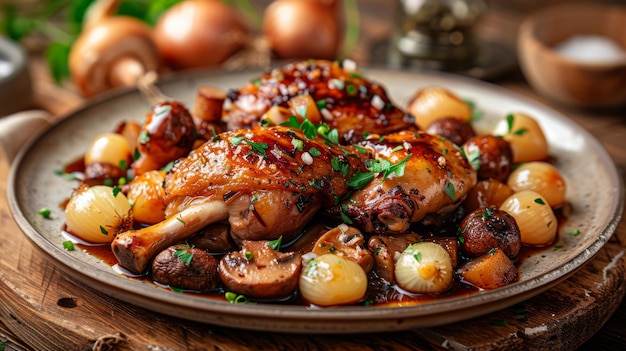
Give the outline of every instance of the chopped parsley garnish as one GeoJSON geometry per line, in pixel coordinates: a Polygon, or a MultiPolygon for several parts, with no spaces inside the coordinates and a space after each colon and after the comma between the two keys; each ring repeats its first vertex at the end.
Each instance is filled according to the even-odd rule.
{"type": "Polygon", "coordinates": [[[186,265],[190,265],[191,262],[193,258],[194,254],[187,249],[190,247],[184,247],[186,248],[179,249],[174,252],[173,256],[178,258],[179,259],[186,265]]]}
{"type": "Polygon", "coordinates": [[[243,140],[243,137],[238,135],[233,135],[228,137],[228,141],[234,146],[238,146],[243,140]]]}
{"type": "Polygon", "coordinates": [[[174,164],[174,161],[170,161],[170,162],[166,164],[166,165],[161,168],[161,171],[168,172],[171,170],[174,164]]]}
{"type": "Polygon", "coordinates": [[[321,100],[316,101],[316,105],[319,110],[326,108],[327,102],[325,99],[321,99],[321,100]]]}
{"type": "Polygon", "coordinates": [[[483,115],[483,113],[477,109],[476,105],[473,101],[469,100],[464,100],[464,101],[470,108],[471,112],[471,116],[470,121],[474,122],[479,120],[482,119],[483,115]]]}
{"type": "Polygon", "coordinates": [[[343,177],[346,177],[350,169],[350,167],[349,163],[341,161],[338,157],[334,157],[331,160],[332,171],[337,171],[342,173],[343,177]]]}
{"type": "Polygon", "coordinates": [[[108,235],[108,231],[101,225],[100,226],[100,230],[102,234],[107,235],[108,235]]]}
{"type": "Polygon", "coordinates": [[[317,148],[313,147],[309,150],[309,154],[314,157],[320,156],[321,154],[321,153],[317,148]]]}
{"type": "Polygon", "coordinates": [[[118,186],[114,186],[112,190],[112,193],[114,197],[118,197],[116,196],[122,191],[120,187],[118,186]]]}
{"type": "Polygon", "coordinates": [[[347,214],[347,207],[344,203],[343,205],[342,203],[341,208],[340,216],[343,222],[349,225],[352,224],[353,224],[353,222],[349,217],[347,214]]]}
{"type": "Polygon", "coordinates": [[[282,236],[280,236],[280,237],[267,243],[267,246],[275,250],[276,251],[280,251],[280,247],[282,242],[282,236]]]}
{"type": "Polygon", "coordinates": [[[59,169],[55,169],[54,172],[55,174],[64,178],[64,179],[72,181],[77,179],[73,174],[69,173],[67,173],[59,169]]]}
{"type": "Polygon", "coordinates": [[[127,161],[125,160],[120,160],[119,164],[119,168],[124,169],[126,169],[128,165],[127,166],[127,161]]]}
{"type": "Polygon", "coordinates": [[[517,130],[513,130],[514,120],[515,118],[513,114],[509,114],[506,118],[508,129],[508,133],[511,134],[518,135],[522,135],[527,132],[527,129],[525,128],[521,128],[517,130]]]}
{"type": "Polygon", "coordinates": [[[370,181],[374,179],[376,175],[372,173],[367,172],[363,172],[357,171],[348,182],[347,181],[348,186],[356,189],[360,189],[367,185],[370,181]]]}
{"type": "Polygon", "coordinates": [[[534,202],[541,205],[545,205],[545,201],[544,203],[543,199],[539,198],[537,198],[533,200],[535,201],[534,202]]]}
{"type": "Polygon", "coordinates": [[[250,146],[254,151],[260,154],[264,157],[266,157],[267,156],[266,151],[269,147],[266,143],[256,142],[249,140],[244,140],[244,138],[240,135],[233,135],[229,137],[228,138],[229,142],[234,146],[237,146],[243,142],[244,142],[250,146]]]}
{"type": "Polygon", "coordinates": [[[242,304],[249,303],[250,301],[246,296],[237,294],[233,292],[226,292],[225,295],[226,300],[231,303],[236,304],[242,304]]]}
{"type": "Polygon", "coordinates": [[[302,151],[303,145],[303,141],[295,138],[293,139],[292,139],[291,143],[294,147],[294,150],[297,151],[302,151]]]}
{"type": "Polygon", "coordinates": [[[40,208],[42,209],[38,210],[38,214],[45,219],[50,219],[51,211],[49,208],[40,208]]]}
{"type": "Polygon", "coordinates": [[[413,254],[414,259],[419,263],[420,262],[421,262],[422,257],[421,252],[417,252],[413,254]]]}
{"type": "Polygon", "coordinates": [[[351,179],[347,181],[348,186],[358,189],[363,188],[368,183],[376,177],[376,175],[382,173],[382,181],[385,181],[387,177],[393,174],[399,176],[403,176],[406,163],[412,156],[412,154],[408,154],[403,160],[393,165],[388,161],[384,159],[373,159],[366,161],[365,166],[369,172],[356,172],[351,179]]]}
{"type": "Polygon", "coordinates": [[[260,154],[264,157],[268,157],[267,156],[266,150],[269,148],[268,144],[264,143],[255,142],[246,140],[246,143],[251,146],[252,149],[256,152],[260,154]]]}
{"type": "Polygon", "coordinates": [[[176,217],[176,221],[177,220],[184,225],[186,224],[184,220],[182,219],[182,215],[180,214],[176,217]]]}
{"type": "Polygon", "coordinates": [[[246,251],[244,254],[245,258],[249,261],[253,259],[254,257],[253,253],[251,251],[247,250],[246,251]]]}
{"type": "Polygon", "coordinates": [[[444,189],[445,194],[453,201],[455,201],[455,195],[456,197],[455,189],[454,185],[452,183],[448,182],[447,182],[444,189]]]}
{"type": "Polygon", "coordinates": [[[62,243],[64,249],[68,251],[73,251],[75,249],[74,245],[72,241],[67,240],[62,243]]]}
{"type": "Polygon", "coordinates": [[[567,231],[567,235],[574,236],[576,236],[580,234],[580,230],[576,229],[568,232],[567,231]]]}
{"type": "Polygon", "coordinates": [[[143,131],[139,134],[138,139],[138,140],[141,144],[145,144],[149,142],[150,140],[150,136],[148,132],[147,131],[143,131]]]}

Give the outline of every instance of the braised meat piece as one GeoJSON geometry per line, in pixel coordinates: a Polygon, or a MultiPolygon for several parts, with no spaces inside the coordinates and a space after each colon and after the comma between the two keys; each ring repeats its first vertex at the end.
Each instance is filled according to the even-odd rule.
{"type": "Polygon", "coordinates": [[[258,124],[264,114],[273,106],[289,107],[288,101],[299,95],[311,95],[320,112],[322,122],[328,124],[331,129],[337,129],[341,140],[345,143],[354,141],[365,133],[387,134],[398,131],[415,128],[409,116],[392,104],[383,86],[365,79],[358,70],[348,67],[343,67],[337,62],[321,60],[310,60],[290,64],[277,68],[245,85],[241,89],[230,92],[229,97],[232,103],[230,109],[224,110],[224,117],[229,129],[244,128],[258,124]]]}
{"type": "Polygon", "coordinates": [[[137,273],[143,272],[152,257],[167,246],[183,241],[196,232],[212,223],[227,219],[231,227],[231,237],[240,244],[243,240],[273,240],[282,236],[286,243],[290,241],[319,210],[330,206],[350,190],[346,182],[358,169],[363,169],[361,160],[350,153],[343,153],[345,148],[329,145],[321,138],[308,139],[301,130],[278,126],[234,131],[221,134],[191,152],[187,157],[180,159],[166,176],[165,187],[166,219],[152,226],[119,234],[112,243],[112,249],[121,266],[137,273]]]}
{"type": "Polygon", "coordinates": [[[339,205],[329,210],[330,214],[347,216],[367,233],[386,234],[407,232],[411,223],[420,221],[426,223],[452,212],[461,202],[472,187],[476,184],[477,178],[476,172],[462,153],[453,143],[442,137],[422,132],[400,132],[383,137],[373,136],[360,144],[362,151],[372,155],[371,159],[364,161],[368,172],[358,174],[350,180],[349,184],[356,188],[349,198],[339,205]]]}

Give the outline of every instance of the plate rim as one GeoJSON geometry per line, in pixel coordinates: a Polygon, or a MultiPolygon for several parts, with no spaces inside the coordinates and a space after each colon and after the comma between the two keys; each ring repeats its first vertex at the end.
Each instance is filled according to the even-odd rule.
{"type": "MultiPolygon", "coordinates": [[[[593,135],[562,113],[504,87],[470,78],[438,72],[426,72],[384,68],[371,66],[362,69],[369,77],[374,72],[379,73],[387,71],[410,74],[414,76],[431,76],[450,81],[462,81],[496,93],[505,95],[544,111],[553,118],[557,117],[561,122],[569,124],[584,135],[586,141],[591,143],[609,167],[608,173],[616,181],[615,185],[618,195],[608,221],[591,244],[564,265],[545,272],[531,281],[517,282],[499,289],[483,292],[467,297],[480,306],[485,305],[491,297],[505,290],[520,290],[511,296],[524,295],[526,299],[545,291],[573,274],[587,262],[593,258],[608,241],[621,221],[624,207],[624,184],[618,173],[617,167],[607,151],[593,135]],[[530,286],[531,290],[524,290],[524,286],[530,286]]],[[[417,318],[409,327],[421,326],[419,318],[431,316],[424,313],[443,304],[448,305],[443,310],[448,313],[456,311],[454,306],[463,303],[467,303],[465,298],[457,298],[449,301],[445,299],[424,305],[419,305],[387,308],[379,307],[366,309],[362,306],[349,306],[321,309],[312,309],[308,307],[270,304],[266,305],[238,305],[216,300],[212,303],[202,305],[202,311],[209,314],[228,313],[234,316],[247,317],[293,319],[320,322],[350,319],[396,320],[404,318],[417,318]]],[[[20,151],[10,166],[7,182],[7,195],[10,212],[23,233],[36,247],[63,269],[67,269],[80,275],[78,280],[110,287],[108,279],[99,278],[96,267],[87,264],[87,271],[83,271],[85,263],[73,258],[66,250],[61,250],[36,230],[22,211],[16,193],[16,181],[24,159],[39,141],[54,128],[60,128],[69,120],[92,108],[130,94],[138,94],[135,88],[125,88],[102,94],[75,110],[67,114],[31,139],[20,151]]],[[[210,299],[200,296],[189,296],[180,302],[160,299],[162,294],[159,289],[155,289],[147,294],[138,292],[133,286],[125,285],[109,289],[108,295],[119,299],[116,293],[136,295],[140,298],[149,298],[169,305],[173,308],[189,307],[198,300],[205,301],[210,299]]],[[[185,81],[197,76],[199,71],[193,71],[165,76],[156,83],[160,86],[175,81],[185,81]]],[[[248,69],[234,72],[226,72],[218,70],[201,70],[204,78],[234,74],[258,73],[261,71],[248,69]]],[[[208,323],[220,324],[220,320],[206,320],[202,318],[191,318],[181,315],[175,316],[208,323]]],[[[233,325],[230,321],[222,325],[246,329],[255,329],[253,325],[233,325]]],[[[351,332],[350,330],[340,329],[341,334],[351,332]]],[[[142,306],[141,301],[132,304],[142,306]]],[[[296,332],[307,332],[297,328],[296,332]]],[[[333,332],[332,328],[323,332],[333,332]]]]}

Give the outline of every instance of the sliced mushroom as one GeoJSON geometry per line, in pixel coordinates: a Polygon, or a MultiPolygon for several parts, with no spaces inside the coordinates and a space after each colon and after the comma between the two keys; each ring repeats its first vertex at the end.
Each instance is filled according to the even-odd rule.
{"type": "Polygon", "coordinates": [[[299,275],[302,268],[302,258],[299,254],[292,252],[281,253],[269,246],[270,241],[253,241],[243,240],[241,251],[234,251],[224,256],[220,261],[218,272],[221,280],[227,290],[252,298],[272,299],[286,297],[296,289],[299,279],[299,275]]]}
{"type": "Polygon", "coordinates": [[[157,255],[153,261],[151,274],[153,280],[159,283],[173,287],[203,292],[215,289],[220,283],[217,271],[219,261],[214,257],[203,250],[182,244],[169,247],[157,255]]]}
{"type": "Polygon", "coordinates": [[[360,265],[366,273],[372,271],[374,264],[374,259],[372,253],[365,248],[365,239],[363,235],[358,229],[342,224],[326,232],[318,239],[311,251],[319,256],[324,254],[331,253],[351,259],[360,265]]]}
{"type": "Polygon", "coordinates": [[[421,236],[414,233],[408,233],[392,236],[386,236],[374,235],[369,239],[367,247],[373,253],[375,262],[374,270],[378,276],[391,284],[395,283],[395,278],[394,274],[395,266],[395,262],[398,256],[411,244],[421,241],[421,236]]]}

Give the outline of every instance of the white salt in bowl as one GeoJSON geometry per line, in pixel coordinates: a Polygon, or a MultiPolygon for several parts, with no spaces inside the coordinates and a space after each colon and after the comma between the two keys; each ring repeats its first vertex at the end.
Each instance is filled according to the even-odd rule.
{"type": "Polygon", "coordinates": [[[540,94],[555,101],[572,106],[585,108],[626,106],[626,6],[579,3],[552,6],[532,14],[523,21],[518,34],[518,57],[522,71],[531,86],[540,94]]]}

